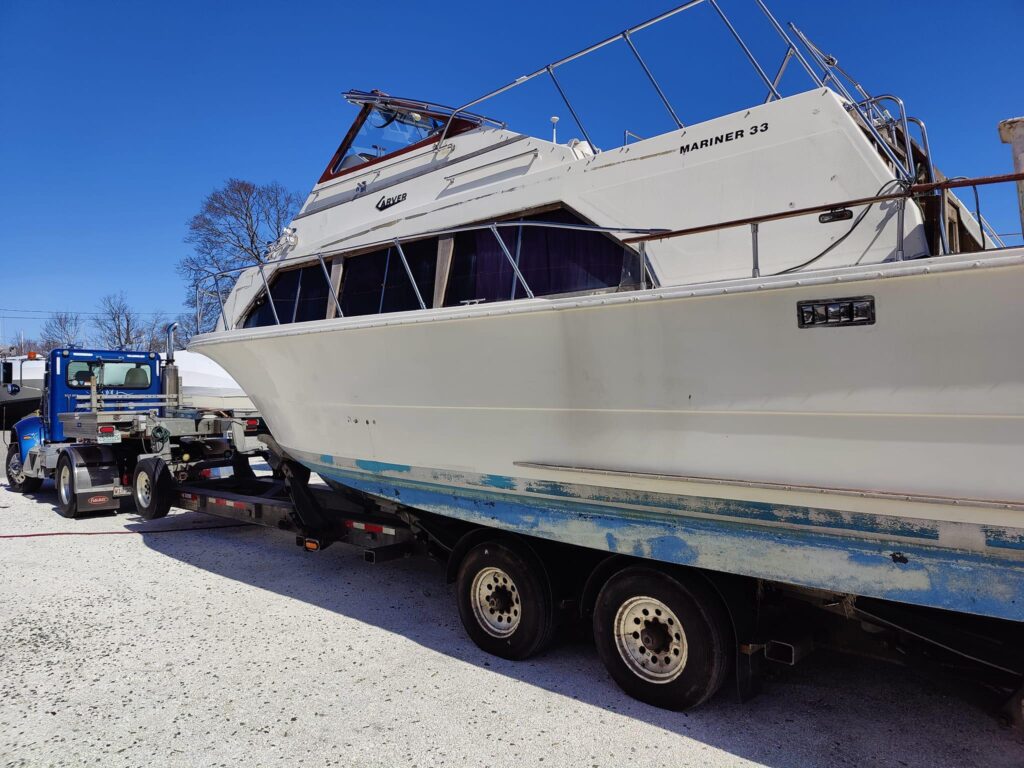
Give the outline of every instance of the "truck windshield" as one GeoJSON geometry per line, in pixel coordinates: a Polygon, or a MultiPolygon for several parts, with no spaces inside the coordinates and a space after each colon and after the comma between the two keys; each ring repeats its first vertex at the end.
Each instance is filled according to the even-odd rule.
{"type": "Polygon", "coordinates": [[[98,386],[104,389],[110,388],[131,389],[147,389],[151,382],[151,371],[149,365],[142,363],[90,361],[71,361],[67,367],[67,384],[73,388],[89,389],[91,378],[96,377],[98,386]]]}

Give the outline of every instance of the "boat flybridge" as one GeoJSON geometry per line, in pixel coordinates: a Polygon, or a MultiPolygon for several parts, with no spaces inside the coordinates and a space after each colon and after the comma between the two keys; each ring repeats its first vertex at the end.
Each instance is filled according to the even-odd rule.
{"type": "MultiPolygon", "coordinates": [[[[282,455],[341,487],[392,500],[427,516],[651,563],[690,566],[770,583],[1024,621],[1024,296],[1024,249],[1006,247],[975,207],[965,205],[950,189],[1008,179],[947,180],[934,165],[924,125],[893,95],[872,96],[795,26],[783,27],[760,0],[751,9],[781,48],[781,63],[764,68],[716,0],[688,3],[455,108],[369,90],[344,94],[359,112],[293,222],[257,267],[213,275],[199,287],[221,300],[215,329],[193,339],[189,348],[217,360],[243,387],[269,424],[282,455]],[[765,90],[755,104],[706,121],[686,125],[641,54],[643,30],[697,8],[724,25],[765,90]],[[558,77],[559,67],[613,43],[627,47],[674,127],[659,135],[599,150],[558,77]],[[477,113],[484,102],[537,78],[547,78],[564,99],[579,135],[566,143],[525,135],[477,113]],[[784,94],[781,83],[795,73],[806,85],[784,94]]],[[[464,617],[476,642],[500,654],[525,656],[541,642],[508,640],[531,631],[510,613],[500,627],[469,579],[464,617]]],[[[684,674],[670,655],[647,660],[639,640],[623,629],[616,647],[642,697],[665,704],[659,686],[684,674]]],[[[515,564],[488,564],[507,576],[515,564]]]]}

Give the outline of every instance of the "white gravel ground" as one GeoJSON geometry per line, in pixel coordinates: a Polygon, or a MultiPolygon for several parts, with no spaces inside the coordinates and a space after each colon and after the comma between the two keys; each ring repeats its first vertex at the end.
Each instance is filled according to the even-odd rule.
{"type": "Polygon", "coordinates": [[[316,555],[301,552],[287,534],[251,527],[190,530],[229,522],[181,511],[149,524],[130,514],[67,521],[56,514],[50,487],[30,498],[0,487],[0,536],[57,532],[76,535],[0,538],[0,764],[7,766],[535,766],[929,766],[1023,766],[1024,737],[1000,727],[962,692],[887,666],[821,654],[767,684],[763,694],[741,706],[728,693],[691,715],[664,712],[633,701],[616,689],[589,645],[563,644],[534,660],[514,664],[482,654],[464,635],[440,566],[422,557],[371,567],[343,544],[316,555]]]}

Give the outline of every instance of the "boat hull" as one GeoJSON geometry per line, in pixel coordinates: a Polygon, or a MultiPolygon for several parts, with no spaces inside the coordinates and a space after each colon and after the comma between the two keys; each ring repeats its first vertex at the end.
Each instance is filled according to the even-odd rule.
{"type": "Polygon", "coordinates": [[[1024,531],[878,513],[836,511],[816,505],[834,503],[832,498],[806,499],[816,506],[798,506],[792,496],[786,501],[651,492],[490,475],[485,476],[300,453],[301,462],[327,480],[385,499],[470,523],[604,551],[800,586],[1024,622],[1024,531]],[[958,547],[955,539],[975,539],[978,547],[958,547]]]}
{"type": "Polygon", "coordinates": [[[658,494],[659,503],[640,512],[660,522],[622,544],[605,524],[585,534],[544,535],[590,546],[843,591],[1024,620],[1020,573],[1024,520],[1024,357],[1019,333],[1024,317],[1024,252],[1017,250],[978,259],[951,257],[821,272],[801,278],[774,278],[577,299],[539,300],[309,323],[205,335],[190,347],[215,359],[245,388],[283,447],[313,469],[340,482],[447,515],[480,493],[496,495],[525,512],[495,511],[482,522],[530,533],[530,508],[572,531],[591,505],[605,505],[612,521],[628,518],[644,494],[658,494]],[[873,325],[799,328],[798,303],[870,296],[877,312],[873,325]],[[802,558],[781,539],[766,559],[791,562],[783,569],[754,567],[751,552],[778,536],[810,537],[827,553],[834,543],[847,547],[841,561],[802,558]],[[944,565],[907,586],[909,547],[939,555],[944,565]],[[409,495],[409,469],[431,474],[413,481],[445,501],[409,495]],[[697,554],[670,557],[641,543],[671,535],[668,547],[697,554]],[[778,513],[775,521],[738,513],[746,504],[765,505],[778,513]],[[703,553],[718,536],[731,542],[710,562],[703,553]],[[709,502],[663,503],[665,499],[711,499],[718,512],[705,520],[709,502]],[[692,544],[706,525],[723,527],[697,548],[692,544]],[[473,489],[465,477],[494,478],[493,486],[473,489]],[[564,491],[574,486],[597,489],[584,500],[564,491]],[[738,526],[769,538],[727,533],[738,526]]]}

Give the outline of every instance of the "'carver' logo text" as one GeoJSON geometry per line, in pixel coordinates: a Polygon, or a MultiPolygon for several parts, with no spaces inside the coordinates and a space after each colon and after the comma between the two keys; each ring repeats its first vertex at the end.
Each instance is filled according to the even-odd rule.
{"type": "Polygon", "coordinates": [[[407,197],[407,193],[402,193],[389,197],[382,196],[375,206],[379,211],[383,211],[395,205],[404,201],[407,197]]]}

